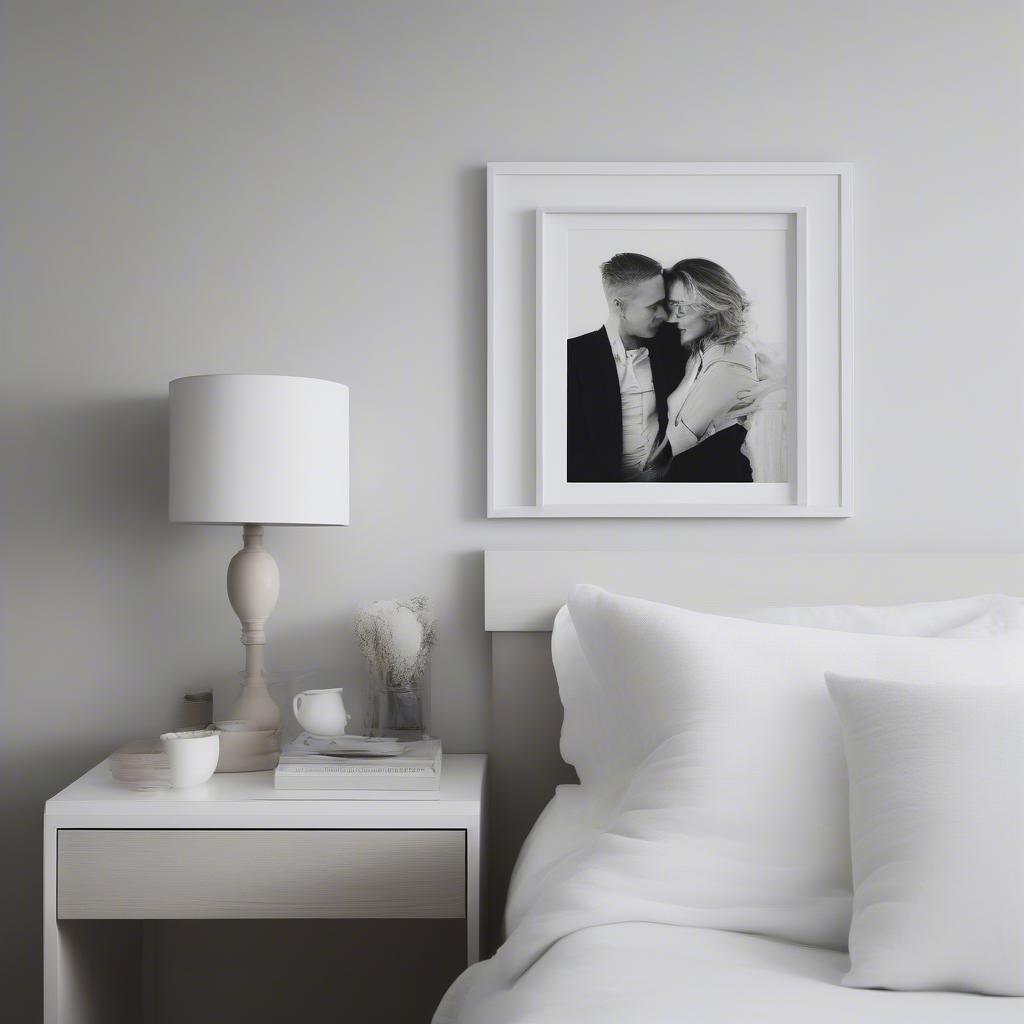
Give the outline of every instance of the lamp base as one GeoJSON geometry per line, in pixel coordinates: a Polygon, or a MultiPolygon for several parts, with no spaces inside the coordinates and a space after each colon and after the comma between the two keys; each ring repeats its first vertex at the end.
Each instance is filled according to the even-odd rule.
{"type": "Polygon", "coordinates": [[[243,684],[241,693],[229,712],[229,719],[246,722],[253,730],[277,730],[281,724],[282,717],[280,708],[270,694],[265,676],[261,675],[257,677],[247,676],[243,684]]]}
{"type": "Polygon", "coordinates": [[[269,693],[264,670],[265,635],[264,626],[276,604],[280,588],[279,570],[273,557],[263,546],[263,525],[245,524],[243,528],[243,547],[232,558],[228,568],[227,583],[229,600],[242,625],[241,641],[245,651],[245,678],[242,691],[230,714],[231,718],[246,722],[254,730],[279,729],[281,722],[281,711],[269,693]]]}

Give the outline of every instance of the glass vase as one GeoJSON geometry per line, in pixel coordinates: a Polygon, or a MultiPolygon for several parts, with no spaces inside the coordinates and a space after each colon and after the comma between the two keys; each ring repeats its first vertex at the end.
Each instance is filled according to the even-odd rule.
{"type": "Polygon", "coordinates": [[[402,740],[411,741],[422,739],[424,735],[423,693],[420,679],[400,684],[391,679],[372,676],[368,690],[365,708],[364,725],[364,735],[375,737],[391,737],[402,740]]]}

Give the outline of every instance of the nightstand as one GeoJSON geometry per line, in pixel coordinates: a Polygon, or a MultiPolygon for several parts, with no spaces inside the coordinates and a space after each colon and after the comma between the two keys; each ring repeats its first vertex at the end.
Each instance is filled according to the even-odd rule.
{"type": "MultiPolygon", "coordinates": [[[[384,985],[414,985],[416,962],[428,963],[445,940],[458,945],[443,967],[449,977],[431,978],[431,987],[441,993],[462,967],[479,959],[483,796],[486,759],[483,755],[446,755],[439,800],[344,800],[325,792],[275,791],[271,772],[215,775],[207,785],[190,790],[134,792],[113,782],[104,761],[46,803],[44,822],[44,975],[46,1024],[67,1024],[71,1021],[170,1021],[180,1000],[182,977],[211,962],[248,990],[245,957],[250,956],[253,984],[267,975],[266,945],[277,947],[282,957],[290,949],[305,967],[327,939],[324,922],[296,923],[295,919],[344,919],[349,944],[325,964],[345,966],[346,948],[391,945],[385,922],[411,922],[413,957],[386,966],[384,985]],[[199,942],[215,949],[204,961],[180,961],[173,982],[160,983],[159,948],[189,951],[199,942]],[[243,932],[213,934],[187,922],[243,920],[243,932]],[[242,947],[255,930],[261,934],[254,956],[242,947]],[[175,932],[161,945],[158,928],[164,923],[175,932]]],[[[301,971],[280,969],[297,990],[289,994],[291,1005],[305,1016],[301,971]]],[[[351,978],[331,1001],[336,1013],[352,1007],[351,978]]],[[[232,1019],[230,1008],[220,1008],[218,1019],[232,1019]]]]}

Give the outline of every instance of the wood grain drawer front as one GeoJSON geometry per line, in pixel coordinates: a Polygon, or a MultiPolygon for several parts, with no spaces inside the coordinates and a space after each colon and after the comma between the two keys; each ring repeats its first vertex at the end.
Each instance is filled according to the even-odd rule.
{"type": "Polygon", "coordinates": [[[184,830],[60,829],[58,835],[57,910],[58,918],[113,919],[201,918],[460,918],[465,916],[465,832],[461,830],[184,830]]]}

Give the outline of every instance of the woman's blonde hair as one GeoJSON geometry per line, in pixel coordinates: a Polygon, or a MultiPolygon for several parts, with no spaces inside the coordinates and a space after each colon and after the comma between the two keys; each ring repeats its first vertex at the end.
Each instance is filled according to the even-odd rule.
{"type": "Polygon", "coordinates": [[[700,340],[701,347],[714,343],[731,346],[747,332],[750,302],[746,294],[727,270],[718,264],[706,259],[695,258],[681,260],[665,272],[666,295],[673,284],[679,283],[685,288],[688,300],[710,324],[708,331],[700,340]]]}

